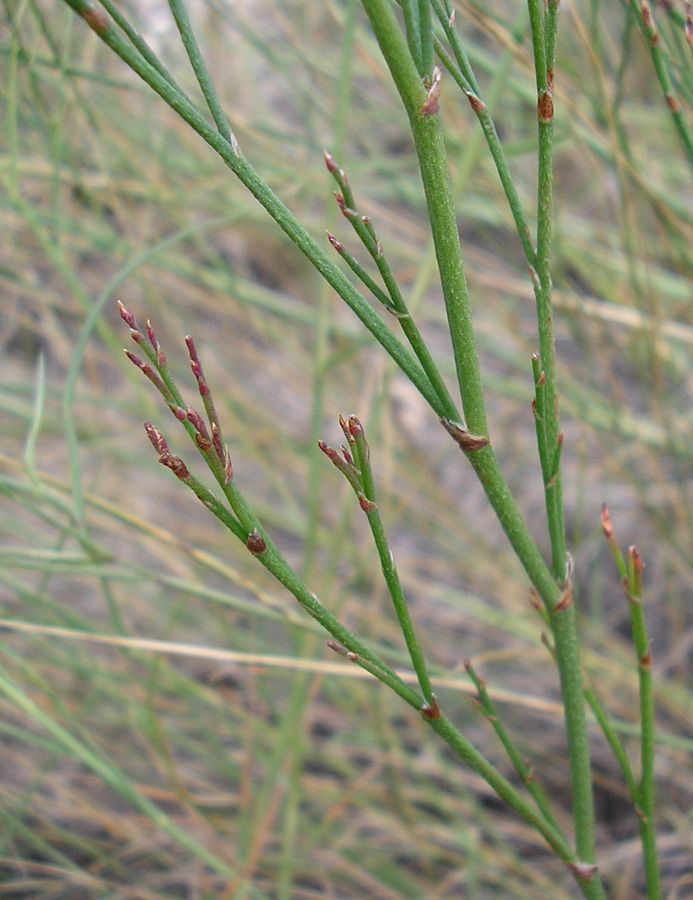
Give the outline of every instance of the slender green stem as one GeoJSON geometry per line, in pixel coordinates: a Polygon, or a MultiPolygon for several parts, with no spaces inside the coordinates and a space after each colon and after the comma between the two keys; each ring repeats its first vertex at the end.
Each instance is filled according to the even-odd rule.
{"type": "MultiPolygon", "coordinates": [[[[426,100],[426,91],[414,68],[391,10],[383,0],[364,0],[365,7],[410,119],[428,208],[436,256],[442,285],[467,429],[475,435],[487,436],[487,422],[469,300],[440,120],[438,115],[425,115],[420,112],[426,100]]],[[[487,441],[480,448],[467,451],[467,456],[483,486],[488,498],[525,570],[549,611],[559,601],[560,591],[530,534],[503,476],[492,448],[487,441]]]]}
{"type": "Polygon", "coordinates": [[[641,32],[648,46],[655,72],[675,127],[685,151],[688,162],[693,166],[693,139],[679,101],[675,95],[673,85],[660,43],[658,30],[654,20],[652,10],[647,0],[629,0],[630,9],[635,17],[641,32]]]}
{"type": "MultiPolygon", "coordinates": [[[[551,258],[553,212],[553,103],[551,87],[553,76],[548,70],[543,13],[538,0],[528,0],[535,66],[537,93],[538,149],[537,245],[535,286],[541,367],[544,374],[545,413],[543,430],[546,456],[552,460],[559,448],[560,423],[558,409],[557,371],[553,325],[551,258]]],[[[560,466],[545,484],[547,516],[552,550],[552,563],[554,574],[560,582],[564,582],[566,575],[566,546],[560,466]]],[[[555,48],[555,34],[551,46],[555,48]]]]}
{"type": "MultiPolygon", "coordinates": [[[[146,336],[133,315],[121,305],[121,316],[130,328],[133,339],[151,365],[130,353],[129,358],[152,382],[186,431],[219,485],[232,510],[233,516],[208,489],[191,474],[182,459],[172,455],[164,438],[150,423],[145,426],[149,438],[160,456],[160,461],[194,492],[201,501],[259,560],[272,575],[291,592],[302,607],[349,650],[369,661],[382,675],[381,680],[419,710],[424,701],[390,667],[338,621],[307,588],[271,540],[252,508],[233,480],[227,450],[209,439],[199,417],[186,404],[168,366],[151,324],[147,323],[146,336]]],[[[201,370],[193,368],[202,395],[208,389],[201,370]]],[[[193,363],[199,363],[193,342],[187,338],[188,349],[193,363]]]]}
{"type": "Polygon", "coordinates": [[[560,0],[549,0],[546,6],[545,25],[545,44],[547,75],[547,80],[549,88],[553,91],[555,68],[558,16],[560,4],[560,0]]]}
{"type": "Polygon", "coordinates": [[[548,49],[551,56],[551,72],[547,58],[547,40],[543,11],[538,0],[527,0],[534,55],[537,96],[538,138],[538,190],[537,213],[536,294],[543,401],[543,422],[538,434],[544,441],[543,453],[549,466],[545,483],[547,518],[552,551],[552,566],[555,577],[565,587],[562,599],[552,611],[551,622],[555,641],[568,737],[576,844],[580,858],[589,863],[595,862],[595,820],[590,755],[577,631],[577,620],[567,559],[560,467],[561,444],[552,301],[551,255],[553,212],[553,104],[552,91],[557,7],[551,4],[548,49]]]}
{"type": "Polygon", "coordinates": [[[341,191],[340,208],[375,263],[386,287],[386,295],[342,244],[328,233],[328,240],[357,276],[371,292],[397,319],[411,347],[438,396],[448,418],[455,421],[459,418],[459,414],[438,367],[411,314],[370,219],[358,214],[354,195],[346,175],[328,153],[326,159],[329,170],[339,185],[341,191]]]}
{"type": "Polygon", "coordinates": [[[505,154],[492,117],[484,100],[465,51],[456,31],[439,0],[433,0],[432,4],[453,50],[457,64],[452,60],[439,40],[435,38],[435,49],[440,60],[469,100],[472,109],[476,115],[490,151],[504,191],[528,265],[532,267],[536,265],[535,251],[520,199],[505,154]]]}
{"type": "Polygon", "coordinates": [[[560,833],[556,831],[540,812],[505,779],[444,716],[427,720],[429,724],[470,768],[482,776],[493,788],[500,797],[514,809],[541,834],[559,858],[566,863],[574,876],[583,895],[591,900],[599,900],[605,896],[598,880],[591,866],[585,866],[573,853],[560,833]]]}
{"type": "Polygon", "coordinates": [[[601,524],[629,602],[633,640],[638,663],[640,706],[641,770],[639,786],[635,781],[629,767],[624,772],[638,814],[649,900],[658,900],[662,897],[654,818],[654,773],[655,739],[654,702],[652,675],[652,657],[642,597],[642,574],[644,566],[637,548],[629,547],[627,560],[623,555],[616,537],[608,509],[604,504],[601,515],[601,524]]]}
{"type": "Polygon", "coordinates": [[[643,564],[639,553],[635,547],[630,547],[628,553],[628,564],[627,593],[630,609],[633,640],[638,662],[641,730],[641,769],[639,789],[640,830],[643,845],[646,876],[649,900],[659,900],[662,895],[656,840],[654,816],[655,783],[654,778],[655,738],[654,703],[652,669],[652,657],[642,598],[642,576],[643,564]]]}
{"type": "MultiPolygon", "coordinates": [[[[430,107],[391,10],[383,0],[364,0],[364,6],[409,117],[424,187],[450,328],[459,383],[468,429],[478,435],[487,435],[486,415],[466,283],[439,115],[430,107]]],[[[590,870],[589,881],[596,896],[603,896],[603,889],[594,865],[594,815],[591,772],[574,604],[570,590],[561,593],[530,536],[504,479],[490,445],[478,445],[467,454],[511,542],[550,614],[556,644],[568,739],[578,854],[580,859],[590,870]]],[[[543,271],[549,271],[550,221],[543,224],[543,271]]],[[[551,178],[550,132],[543,148],[543,178],[551,178]]],[[[548,97],[542,25],[540,46],[543,62],[543,94],[548,97]]],[[[551,193],[543,214],[551,217],[551,193]]]]}
{"type": "Polygon", "coordinates": [[[229,124],[199,48],[195,33],[189,18],[184,0],[169,0],[169,5],[197,80],[219,132],[233,147],[237,149],[237,143],[231,131],[229,124]]]}
{"type": "Polygon", "coordinates": [[[584,693],[585,698],[611,749],[627,784],[634,806],[638,808],[638,785],[623,744],[607,713],[604,709],[596,693],[592,687],[586,685],[584,693]]]}
{"type": "Polygon", "coordinates": [[[354,415],[348,419],[348,431],[353,439],[354,461],[359,470],[363,491],[359,501],[366,515],[380,560],[382,572],[407,646],[413,667],[417,675],[422,692],[430,710],[436,707],[436,702],[426,664],[425,657],[415,630],[393,556],[378,508],[374,480],[370,460],[370,452],[361,423],[354,415]]]}
{"type": "Polygon", "coordinates": [[[113,0],[98,0],[121,30],[125,33],[133,46],[141,55],[144,60],[165,78],[174,89],[183,94],[182,90],[156,54],[123,14],[113,0]]]}
{"type": "Polygon", "coordinates": [[[421,55],[421,63],[420,74],[424,77],[430,77],[433,69],[433,33],[430,0],[417,0],[419,24],[421,55]]]}
{"type": "Polygon", "coordinates": [[[419,0],[402,0],[401,4],[404,20],[406,37],[409,51],[419,74],[423,77],[424,73],[422,61],[419,7],[419,0]]]}
{"type": "Polygon", "coordinates": [[[331,261],[313,238],[259,175],[239,150],[235,150],[205,119],[186,97],[179,92],[156,70],[151,66],[124,40],[105,14],[89,0],[64,0],[82,17],[105,43],[210,145],[298,248],[303,252],[317,270],[345,301],[371,333],[412,382],[429,404],[441,416],[444,411],[436,394],[414,357],[397,339],[337,266],[331,261]]]}
{"type": "Polygon", "coordinates": [[[470,661],[465,661],[465,667],[478,692],[478,705],[485,717],[489,720],[517,773],[531,795],[537,807],[547,821],[557,833],[563,834],[562,830],[554,816],[547,796],[536,779],[532,768],[526,764],[500,719],[497,709],[488,692],[485,680],[478,675],[470,661]]]}

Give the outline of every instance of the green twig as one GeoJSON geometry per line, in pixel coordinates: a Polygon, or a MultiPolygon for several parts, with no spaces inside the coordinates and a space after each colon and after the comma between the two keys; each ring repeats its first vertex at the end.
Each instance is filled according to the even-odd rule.
{"type": "Polygon", "coordinates": [[[328,238],[335,249],[345,260],[351,269],[371,292],[397,319],[412,349],[429,379],[445,411],[445,416],[455,422],[459,418],[459,414],[438,367],[411,314],[369,217],[358,215],[355,199],[346,174],[329,153],[325,153],[326,166],[338,184],[341,192],[337,197],[340,208],[375,263],[388,293],[382,291],[341,243],[328,233],[328,238]]]}
{"type": "Polygon", "coordinates": [[[370,460],[370,453],[362,424],[356,416],[351,416],[347,419],[339,419],[353,457],[354,465],[358,474],[356,480],[359,503],[367,518],[380,561],[382,571],[408,651],[429,711],[437,708],[437,703],[431,684],[424,655],[410,615],[408,606],[378,508],[374,482],[370,460]]]}
{"type": "Polygon", "coordinates": [[[77,12],[104,42],[210,145],[298,248],[355,313],[361,321],[412,382],[429,404],[441,416],[444,412],[436,394],[414,357],[394,336],[342,272],[325,254],[318,244],[244,157],[240,149],[235,150],[205,119],[197,108],[156,70],[145,61],[120,34],[103,11],[90,0],[63,0],[77,12]]]}
{"type": "Polygon", "coordinates": [[[648,47],[657,78],[675,127],[684,148],[689,164],[693,166],[693,138],[689,129],[679,101],[675,95],[670,73],[659,40],[659,33],[653,15],[652,10],[647,0],[628,0],[631,11],[637,22],[644,39],[648,47]]]}
{"type": "Polygon", "coordinates": [[[629,603],[633,641],[638,665],[640,708],[640,734],[641,764],[640,781],[635,790],[631,789],[638,814],[649,900],[659,900],[662,896],[654,817],[655,782],[654,777],[655,743],[655,728],[651,649],[642,597],[642,576],[644,565],[637,547],[631,546],[625,559],[617,542],[608,509],[605,504],[602,509],[601,520],[602,528],[613,556],[629,603]]]}
{"type": "Polygon", "coordinates": [[[169,6],[176,22],[181,38],[197,80],[219,132],[232,147],[238,153],[238,146],[222,107],[213,82],[210,76],[200,50],[187,10],[184,0],[169,0],[169,6]]]}
{"type": "Polygon", "coordinates": [[[548,798],[535,777],[533,770],[526,764],[501,721],[496,708],[488,692],[485,680],[478,675],[470,660],[464,662],[464,666],[478,692],[477,704],[484,716],[489,720],[517,773],[520,778],[533,798],[537,807],[547,821],[557,832],[562,834],[562,830],[552,812],[548,798]]]}
{"type": "Polygon", "coordinates": [[[450,20],[440,0],[432,0],[432,4],[455,56],[455,61],[452,60],[440,41],[435,37],[436,54],[466,96],[479,122],[500,179],[528,265],[532,267],[536,266],[536,256],[529,229],[520,199],[494,122],[477,82],[470,62],[454,26],[454,18],[450,20]]]}

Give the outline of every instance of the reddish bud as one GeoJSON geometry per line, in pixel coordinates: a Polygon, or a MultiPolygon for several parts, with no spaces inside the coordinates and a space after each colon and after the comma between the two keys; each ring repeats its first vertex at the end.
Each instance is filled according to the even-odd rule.
{"type": "Polygon", "coordinates": [[[325,442],[319,439],[318,444],[319,449],[333,462],[339,459],[337,452],[325,442]]]}
{"type": "Polygon", "coordinates": [[[328,640],[326,643],[328,648],[340,655],[346,657],[348,651],[343,645],[335,640],[328,640]]]}
{"type": "Polygon", "coordinates": [[[195,428],[198,432],[206,436],[208,436],[206,425],[202,417],[198,411],[191,407],[186,410],[186,416],[188,420],[195,428]]]}
{"type": "Polygon", "coordinates": [[[129,360],[149,379],[165,398],[168,394],[168,389],[159,375],[152,367],[151,365],[145,362],[135,354],[125,348],[124,351],[129,360]]]}
{"type": "Polygon", "coordinates": [[[653,43],[657,40],[656,30],[652,16],[651,10],[647,0],[642,0],[641,5],[641,13],[644,25],[651,33],[651,39],[653,43]]]}
{"type": "Polygon", "coordinates": [[[538,100],[537,109],[539,121],[542,122],[547,123],[552,121],[554,116],[554,106],[551,92],[547,90],[541,93],[538,100]]]}
{"type": "Polygon", "coordinates": [[[139,330],[134,314],[128,310],[120,300],[117,300],[117,304],[119,308],[119,313],[121,317],[130,328],[134,330],[139,330]]]}
{"type": "Polygon", "coordinates": [[[143,424],[148,438],[159,455],[170,454],[169,447],[164,437],[150,421],[143,424]]]}
{"type": "Polygon", "coordinates": [[[605,502],[602,506],[600,517],[601,525],[603,532],[607,540],[610,541],[613,539],[614,535],[613,525],[607,505],[605,502]]]}
{"type": "Polygon", "coordinates": [[[358,495],[359,504],[362,510],[367,514],[371,512],[377,508],[377,504],[369,499],[360,492],[358,495]]]}
{"type": "Polygon", "coordinates": [[[223,444],[220,431],[216,422],[213,422],[211,426],[212,445],[218,458],[222,464],[226,465],[226,456],[227,456],[225,448],[223,444]]]}
{"type": "Polygon", "coordinates": [[[186,421],[187,417],[187,411],[181,407],[180,407],[175,404],[171,403],[169,406],[170,410],[179,421],[186,421]]]}
{"type": "Polygon", "coordinates": [[[329,172],[333,174],[339,171],[339,168],[334,158],[330,152],[324,149],[323,153],[326,166],[329,172]]]}
{"type": "Polygon", "coordinates": [[[432,720],[440,718],[441,712],[437,699],[435,695],[431,695],[431,699],[430,703],[425,703],[420,710],[422,717],[428,720],[432,720]]]}
{"type": "Polygon", "coordinates": [[[632,567],[637,576],[641,576],[644,569],[644,562],[636,546],[630,546],[628,552],[632,567]]]}
{"type": "Polygon", "coordinates": [[[169,453],[165,453],[160,456],[159,461],[161,464],[168,468],[181,480],[185,481],[190,478],[190,473],[186,465],[180,457],[174,456],[169,453]]]}
{"type": "Polygon", "coordinates": [[[435,66],[434,70],[431,78],[427,96],[418,113],[422,116],[429,116],[437,114],[440,108],[439,103],[441,88],[442,71],[439,66],[435,66]]]}
{"type": "Polygon", "coordinates": [[[91,3],[87,3],[81,11],[80,15],[93,31],[99,35],[105,34],[109,29],[109,20],[104,10],[91,3]]]}
{"type": "Polygon", "coordinates": [[[350,415],[348,419],[348,425],[349,433],[355,438],[357,438],[364,435],[364,430],[363,426],[358,417],[354,415],[350,415]]]}
{"type": "Polygon", "coordinates": [[[597,873],[598,869],[597,864],[577,861],[567,863],[568,866],[579,881],[586,881],[592,878],[597,873]]]}
{"type": "Polygon", "coordinates": [[[254,529],[248,536],[246,540],[246,547],[255,555],[260,555],[266,551],[267,547],[265,540],[257,529],[254,529]]]}
{"type": "Polygon", "coordinates": [[[465,93],[472,109],[478,114],[486,110],[487,108],[486,104],[482,101],[480,97],[470,91],[465,91],[465,93]]]}
{"type": "Polygon", "coordinates": [[[127,357],[137,368],[142,369],[144,364],[143,360],[135,354],[129,350],[123,347],[124,352],[127,357]]]}
{"type": "Polygon", "coordinates": [[[350,465],[354,465],[354,461],[352,456],[348,449],[342,444],[340,447],[344,460],[350,465]]]}
{"type": "Polygon", "coordinates": [[[337,253],[342,254],[344,250],[344,245],[333,235],[328,231],[326,233],[329,242],[336,251],[337,253]]]}
{"type": "Polygon", "coordinates": [[[471,434],[468,430],[461,425],[443,417],[440,419],[441,423],[458,445],[464,453],[479,451],[490,443],[489,437],[471,434]]]}

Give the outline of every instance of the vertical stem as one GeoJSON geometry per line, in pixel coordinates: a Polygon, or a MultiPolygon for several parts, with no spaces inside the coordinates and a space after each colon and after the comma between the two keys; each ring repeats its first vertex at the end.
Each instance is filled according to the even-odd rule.
{"type": "MultiPolygon", "coordinates": [[[[549,461],[557,454],[560,430],[557,389],[557,372],[553,323],[551,264],[553,209],[553,100],[552,95],[553,65],[549,66],[546,50],[543,17],[538,0],[528,0],[534,54],[537,91],[538,141],[537,239],[535,285],[541,367],[545,375],[545,416],[544,420],[545,452],[549,461]]],[[[566,575],[566,546],[560,466],[545,484],[547,516],[552,550],[552,567],[558,582],[564,582],[566,575]]],[[[555,33],[550,45],[555,49],[555,33]]]]}
{"type": "Polygon", "coordinates": [[[419,27],[421,46],[421,68],[420,72],[424,77],[432,75],[433,63],[433,33],[430,0],[417,0],[418,7],[419,27]]]}
{"type": "Polygon", "coordinates": [[[366,514],[380,561],[383,575],[386,582],[405,642],[424,697],[430,710],[437,707],[424,655],[410,615],[406,597],[402,588],[392,552],[389,545],[377,504],[375,486],[370,460],[370,453],[362,425],[356,417],[351,416],[348,421],[348,429],[354,440],[351,446],[355,453],[354,460],[359,470],[365,498],[360,495],[359,500],[363,510],[366,514]]]}
{"type": "Polygon", "coordinates": [[[641,816],[640,827],[649,900],[658,900],[662,896],[656,842],[656,834],[654,820],[654,761],[655,739],[654,706],[652,670],[652,657],[642,599],[642,576],[643,564],[638,550],[631,546],[628,552],[627,579],[632,631],[638,663],[641,729],[641,773],[639,791],[639,804],[641,816]]]}
{"type": "MultiPolygon", "coordinates": [[[[416,72],[391,9],[384,0],[363,0],[365,9],[408,114],[419,161],[453,345],[456,368],[468,429],[478,435],[487,435],[488,430],[479,365],[440,118],[416,72]]],[[[594,863],[594,817],[591,770],[575,613],[570,584],[561,592],[535,546],[502,474],[490,445],[466,452],[514,548],[551,615],[565,712],[578,856],[596,897],[604,894],[594,863]]],[[[552,377],[555,373],[551,316],[549,264],[552,204],[551,131],[549,126],[540,137],[542,252],[541,270],[546,280],[541,327],[552,377]]],[[[530,16],[536,52],[539,56],[537,70],[540,116],[550,125],[552,117],[548,115],[548,104],[552,102],[547,83],[543,25],[537,0],[530,0],[530,16]]],[[[567,575],[564,552],[560,574],[567,575]]],[[[546,398],[555,404],[555,387],[546,398]]],[[[554,419],[555,444],[558,448],[558,429],[554,419]]],[[[556,530],[555,540],[562,536],[562,530],[556,530]]]]}
{"type": "Polygon", "coordinates": [[[197,80],[219,132],[235,148],[236,143],[215,88],[202,55],[191,23],[188,15],[185,0],[169,0],[169,5],[197,80]]]}
{"type": "Polygon", "coordinates": [[[575,606],[567,563],[565,529],[560,470],[560,424],[558,408],[557,377],[552,307],[551,250],[553,211],[553,61],[555,56],[557,3],[552,1],[545,20],[539,0],[528,0],[537,92],[538,141],[538,183],[536,277],[539,286],[536,294],[541,368],[544,378],[544,435],[546,460],[556,460],[545,486],[547,517],[552,550],[553,575],[565,588],[563,596],[551,613],[568,736],[576,845],[581,860],[592,864],[595,859],[595,826],[590,754],[586,723],[575,606]]]}

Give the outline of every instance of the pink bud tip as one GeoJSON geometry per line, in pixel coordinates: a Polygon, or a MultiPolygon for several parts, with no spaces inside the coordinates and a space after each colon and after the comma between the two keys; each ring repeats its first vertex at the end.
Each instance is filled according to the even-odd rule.
{"type": "Polygon", "coordinates": [[[199,363],[199,359],[194,339],[191,335],[187,335],[184,340],[190,356],[191,360],[199,363]]]}
{"type": "Polygon", "coordinates": [[[333,235],[329,232],[327,232],[327,237],[329,242],[337,252],[341,254],[343,252],[344,248],[343,244],[333,235]]]}
{"type": "Polygon", "coordinates": [[[130,361],[138,368],[143,369],[144,365],[145,365],[142,359],[128,349],[123,348],[125,354],[130,361]]]}
{"type": "Polygon", "coordinates": [[[137,323],[134,314],[128,310],[119,299],[117,302],[119,309],[120,316],[131,329],[137,330],[137,323]]]}
{"type": "Polygon", "coordinates": [[[151,422],[147,422],[143,425],[148,438],[159,455],[163,455],[169,452],[169,447],[164,437],[154,425],[151,422]]]}
{"type": "Polygon", "coordinates": [[[634,570],[637,575],[641,575],[645,566],[641,555],[636,546],[631,546],[628,551],[632,564],[634,570]]]}
{"type": "Polygon", "coordinates": [[[358,418],[358,417],[354,415],[350,415],[348,421],[348,426],[350,434],[355,438],[364,435],[364,430],[362,424],[358,418]]]}
{"type": "Polygon", "coordinates": [[[603,503],[600,516],[601,526],[607,540],[611,540],[614,534],[613,527],[609,511],[606,503],[603,503]]]}
{"type": "Polygon", "coordinates": [[[338,170],[338,166],[334,158],[330,152],[326,150],[323,151],[326,167],[330,173],[336,173],[338,170]]]}

